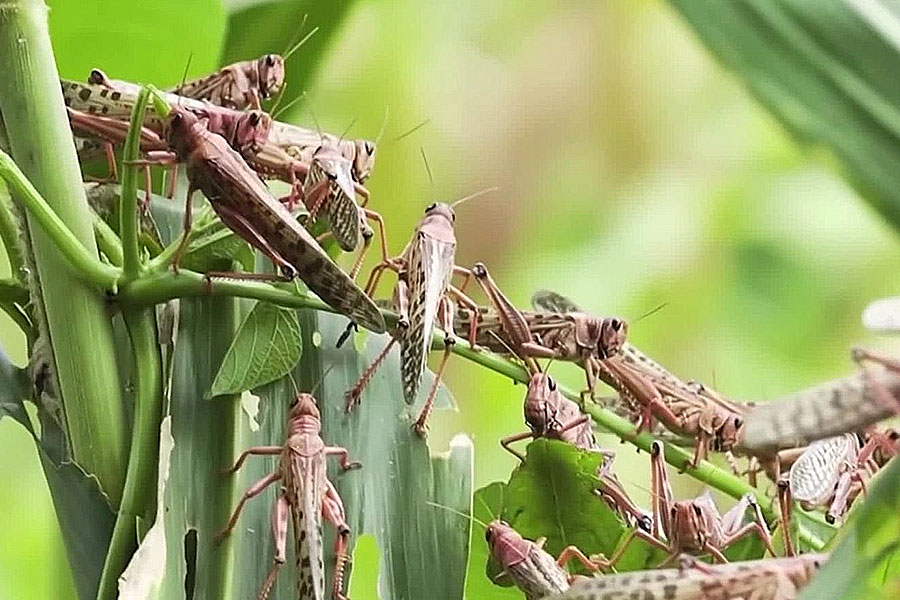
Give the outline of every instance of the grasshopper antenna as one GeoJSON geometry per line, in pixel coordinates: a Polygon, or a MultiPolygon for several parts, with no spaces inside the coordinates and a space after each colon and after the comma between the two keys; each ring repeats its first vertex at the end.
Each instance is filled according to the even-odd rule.
{"type": "Polygon", "coordinates": [[[450,204],[450,208],[454,209],[461,204],[468,201],[483,195],[494,192],[498,191],[500,187],[494,186],[477,191],[474,193],[459,199],[450,204]]]}
{"type": "Polygon", "coordinates": [[[292,386],[294,391],[294,395],[295,397],[300,394],[299,388],[291,372],[289,370],[287,374],[292,386]]]}
{"type": "Polygon", "coordinates": [[[646,318],[665,308],[670,303],[667,301],[661,303],[655,307],[639,316],[638,318],[633,321],[633,323],[637,323],[646,318]]]}
{"type": "MultiPolygon", "coordinates": [[[[305,99],[306,95],[306,91],[303,91],[297,96],[289,102],[284,106],[277,110],[273,106],[273,112],[272,116],[273,120],[285,112],[301,100],[305,99]]],[[[276,103],[276,108],[279,100],[280,102],[280,96],[279,99],[276,103]]],[[[283,90],[282,93],[283,96],[283,90]]]]}
{"type": "Polygon", "coordinates": [[[390,141],[395,142],[402,140],[402,139],[411,135],[428,124],[430,123],[430,118],[428,118],[414,126],[414,127],[402,134],[396,137],[390,141]]]}
{"type": "Polygon", "coordinates": [[[433,173],[431,169],[425,152],[424,147],[420,147],[420,151],[424,164],[426,171],[428,175],[432,190],[433,194],[434,186],[434,180],[433,173]]]}
{"type": "Polygon", "coordinates": [[[385,132],[389,117],[389,106],[385,105],[384,115],[382,121],[378,134],[374,141],[376,146],[380,143],[382,137],[385,132]]]}
{"type": "MultiPolygon", "coordinates": [[[[317,25],[301,39],[288,49],[282,56],[285,61],[295,52],[301,47],[314,35],[318,32],[319,28],[317,25]]],[[[301,32],[309,14],[305,14],[301,22],[298,32],[301,32]]],[[[293,42],[292,38],[291,42],[293,42]]]]}
{"type": "Polygon", "coordinates": [[[339,143],[343,142],[345,138],[345,137],[349,132],[350,130],[357,121],[357,117],[351,120],[351,121],[344,131],[342,133],[339,139],[339,143]]]}
{"type": "Polygon", "coordinates": [[[426,501],[425,504],[434,507],[440,508],[476,523],[483,527],[485,529],[489,528],[487,524],[472,515],[468,515],[462,512],[447,506],[437,503],[426,501]]]}
{"type": "Polygon", "coordinates": [[[310,391],[309,394],[315,396],[315,394],[323,383],[326,377],[331,371],[335,365],[331,365],[326,370],[321,376],[310,391]]]}

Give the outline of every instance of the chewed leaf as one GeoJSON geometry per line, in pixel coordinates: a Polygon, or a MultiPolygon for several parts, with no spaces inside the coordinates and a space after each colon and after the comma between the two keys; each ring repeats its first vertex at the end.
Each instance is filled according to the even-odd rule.
{"type": "Polygon", "coordinates": [[[302,351],[299,322],[295,311],[281,308],[265,302],[258,302],[241,326],[227,353],[206,397],[243,392],[277,380],[289,372],[300,358],[302,351]]]}

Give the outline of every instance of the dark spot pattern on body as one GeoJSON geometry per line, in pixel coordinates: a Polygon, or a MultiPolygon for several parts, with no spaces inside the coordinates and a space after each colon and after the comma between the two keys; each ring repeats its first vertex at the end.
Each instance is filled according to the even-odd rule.
{"type": "Polygon", "coordinates": [[[677,585],[672,584],[663,586],[663,600],[671,600],[676,598],[677,590],[677,585]]]}
{"type": "Polygon", "coordinates": [[[110,90],[106,88],[102,89],[101,89],[99,93],[102,99],[106,97],[110,90]]]}
{"type": "Polygon", "coordinates": [[[306,557],[303,557],[300,563],[301,568],[307,569],[310,565],[310,557],[308,556],[304,556],[306,557]]]}
{"type": "Polygon", "coordinates": [[[87,89],[83,89],[79,92],[78,96],[82,101],[86,101],[90,98],[91,94],[91,90],[87,89]]]}
{"type": "Polygon", "coordinates": [[[117,101],[120,100],[121,96],[121,93],[117,91],[112,94],[111,98],[113,101],[117,101]]]}

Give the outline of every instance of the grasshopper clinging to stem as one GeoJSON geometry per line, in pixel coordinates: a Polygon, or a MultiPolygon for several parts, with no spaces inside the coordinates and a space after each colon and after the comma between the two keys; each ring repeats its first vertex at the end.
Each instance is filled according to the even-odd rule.
{"type": "Polygon", "coordinates": [[[361,467],[361,462],[350,462],[346,448],[326,445],[320,435],[321,425],[320,414],[312,394],[298,393],[290,409],[287,425],[287,438],[283,446],[261,446],[244,450],[227,473],[235,473],[250,454],[280,456],[279,469],[258,481],[244,493],[227,524],[217,537],[221,539],[231,533],[247,500],[259,495],[271,484],[280,481],[283,492],[276,501],[272,523],[275,552],[273,564],[257,597],[262,600],[267,598],[286,559],[286,541],[288,518],[292,519],[295,534],[298,592],[300,600],[312,599],[323,600],[325,591],[325,573],[323,565],[322,521],[323,517],[334,525],[338,534],[335,541],[335,564],[333,570],[333,595],[336,600],[347,600],[343,593],[343,574],[350,531],[341,499],[333,485],[326,477],[326,456],[339,456],[341,467],[344,471],[361,467]]]}

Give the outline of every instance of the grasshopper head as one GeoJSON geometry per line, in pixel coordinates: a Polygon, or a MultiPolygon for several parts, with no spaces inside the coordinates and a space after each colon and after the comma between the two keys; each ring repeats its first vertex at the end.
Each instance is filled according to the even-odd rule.
{"type": "Polygon", "coordinates": [[[337,152],[327,146],[320,146],[315,152],[312,159],[313,167],[319,169],[327,178],[332,186],[336,186],[344,195],[351,199],[355,199],[355,192],[354,183],[351,174],[351,164],[347,159],[337,152]]]}
{"type": "Polygon", "coordinates": [[[353,173],[356,181],[362,184],[370,175],[374,167],[376,146],[373,142],[366,140],[357,140],[355,143],[355,157],[353,163],[353,173]]]}
{"type": "Polygon", "coordinates": [[[262,111],[252,110],[240,116],[236,125],[234,140],[234,146],[241,149],[248,148],[255,154],[259,152],[267,141],[272,124],[272,118],[266,113],[262,111]]]}
{"type": "Polygon", "coordinates": [[[290,408],[289,420],[294,420],[304,416],[311,416],[317,419],[320,419],[320,413],[315,399],[312,394],[306,393],[298,393],[290,408]]]}
{"type": "Polygon", "coordinates": [[[522,562],[527,556],[529,542],[523,538],[506,522],[497,519],[489,523],[485,531],[485,538],[491,553],[504,569],[522,562]]]}
{"type": "Polygon", "coordinates": [[[613,317],[604,320],[601,326],[597,346],[598,354],[601,359],[611,356],[619,352],[626,340],[627,334],[627,322],[619,318],[613,317]]]}
{"type": "Polygon", "coordinates": [[[425,219],[443,219],[451,224],[455,222],[455,211],[446,203],[437,202],[428,206],[425,211],[425,219]]]}
{"type": "Polygon", "coordinates": [[[713,449],[725,452],[730,451],[740,440],[742,434],[743,420],[741,416],[734,414],[728,414],[724,421],[716,430],[716,434],[713,441],[714,444],[713,449]]]}
{"type": "Polygon", "coordinates": [[[531,376],[524,406],[525,419],[530,428],[536,433],[543,435],[550,429],[553,420],[555,419],[559,402],[557,385],[555,381],[548,373],[536,373],[531,376]]]}
{"type": "Polygon", "coordinates": [[[259,81],[259,91],[263,98],[269,98],[280,91],[284,83],[285,73],[284,60],[280,55],[274,54],[268,54],[258,59],[257,66],[259,81]]]}
{"type": "Polygon", "coordinates": [[[180,160],[184,160],[191,150],[196,142],[196,137],[194,133],[195,126],[204,129],[198,117],[187,109],[180,106],[173,106],[167,118],[165,129],[167,142],[175,151],[180,160]]]}

